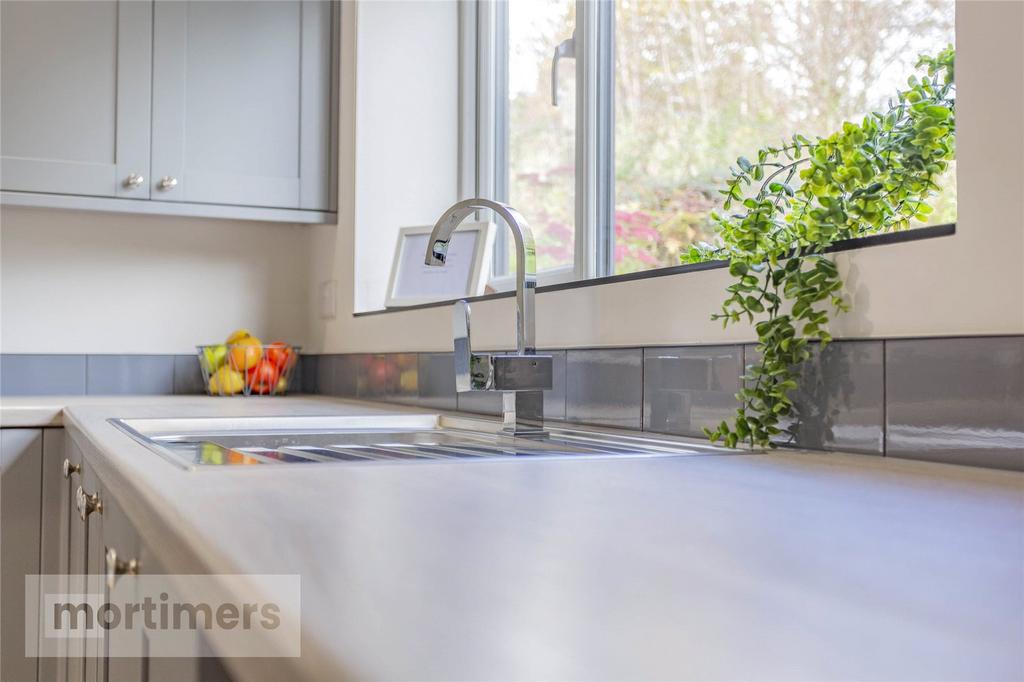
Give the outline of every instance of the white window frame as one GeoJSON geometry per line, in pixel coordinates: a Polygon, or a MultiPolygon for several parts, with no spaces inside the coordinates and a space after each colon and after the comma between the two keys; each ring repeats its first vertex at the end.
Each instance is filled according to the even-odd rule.
{"type": "MultiPolygon", "coordinates": [[[[573,265],[538,272],[538,284],[545,285],[612,275],[614,262],[614,0],[577,0],[573,57],[576,62],[576,105],[575,244],[573,265]]],[[[508,196],[508,129],[507,108],[508,0],[461,0],[459,9],[460,35],[460,120],[459,187],[462,198],[478,196],[505,202],[508,196]]],[[[500,229],[496,237],[490,286],[498,291],[511,290],[515,279],[507,270],[507,232],[500,229]]],[[[516,206],[529,221],[530,206],[516,206]]]]}

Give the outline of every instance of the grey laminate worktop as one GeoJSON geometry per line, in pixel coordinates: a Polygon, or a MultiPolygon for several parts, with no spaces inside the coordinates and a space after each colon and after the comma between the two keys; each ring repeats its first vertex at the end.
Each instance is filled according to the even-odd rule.
{"type": "MultiPolygon", "coordinates": [[[[1024,474],[856,455],[793,452],[668,458],[418,463],[413,465],[264,467],[186,472],[156,456],[107,423],[107,418],[241,414],[341,414],[400,411],[404,408],[317,398],[250,400],[173,397],[68,399],[62,422],[143,534],[160,534],[168,566],[222,573],[297,573],[302,577],[302,658],[277,668],[265,660],[236,669],[247,674],[293,672],[307,678],[470,679],[723,679],[1018,679],[1024,674],[1024,474]]],[[[4,397],[4,426],[12,425],[4,397]]]]}

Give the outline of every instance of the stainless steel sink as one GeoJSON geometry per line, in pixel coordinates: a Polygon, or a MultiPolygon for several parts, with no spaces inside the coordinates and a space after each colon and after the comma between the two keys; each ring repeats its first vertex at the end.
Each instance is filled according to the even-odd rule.
{"type": "Polygon", "coordinates": [[[561,428],[548,424],[549,437],[543,439],[515,438],[500,433],[500,424],[491,420],[426,414],[389,414],[362,416],[151,419],[111,419],[112,424],[169,461],[186,469],[213,468],[226,465],[345,464],[442,460],[480,460],[510,458],[595,457],[635,457],[734,454],[738,451],[666,437],[578,428],[561,428]]]}

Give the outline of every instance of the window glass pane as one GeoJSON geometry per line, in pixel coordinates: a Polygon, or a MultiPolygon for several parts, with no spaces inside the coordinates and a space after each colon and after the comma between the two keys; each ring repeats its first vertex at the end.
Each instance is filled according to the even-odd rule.
{"type": "Polygon", "coordinates": [[[574,259],[575,107],[575,59],[561,59],[558,69],[559,107],[551,106],[551,68],[553,51],[562,41],[571,37],[575,23],[575,3],[569,0],[516,0],[508,3],[508,98],[508,203],[522,211],[534,232],[537,249],[537,269],[542,270],[572,265],[574,259]]]}
{"type": "MultiPolygon", "coordinates": [[[[954,0],[792,0],[743,2],[719,0],[616,0],[616,82],[615,105],[616,209],[615,272],[620,273],[678,264],[678,254],[693,240],[711,240],[709,214],[736,158],[799,133],[812,137],[836,131],[844,120],[860,121],[864,113],[885,107],[889,98],[905,85],[920,52],[934,53],[954,40],[954,0]]],[[[953,222],[956,216],[955,175],[951,170],[943,180],[943,194],[935,200],[931,223],[953,222]]]]}

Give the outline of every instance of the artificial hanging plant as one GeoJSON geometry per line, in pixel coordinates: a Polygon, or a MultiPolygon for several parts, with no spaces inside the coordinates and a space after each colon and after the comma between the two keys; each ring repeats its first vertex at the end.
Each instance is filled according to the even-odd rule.
{"type": "Polygon", "coordinates": [[[765,147],[757,152],[755,162],[741,156],[726,187],[722,191],[724,212],[738,204],[739,212],[712,215],[721,244],[696,243],[682,257],[683,263],[728,259],[730,275],[734,278],[720,312],[712,316],[727,325],[746,319],[755,325],[760,361],[747,369],[735,419],[706,432],[709,438],[732,447],[744,441],[754,447],[774,447],[773,437],[781,433],[780,420],[792,414],[791,392],[796,388],[800,364],[810,357],[809,342],[818,341],[824,346],[832,340],[828,332],[830,309],[838,313],[849,310],[838,268],[824,253],[836,241],[882,232],[907,229],[914,219],[922,220],[933,210],[927,201],[939,188],[934,179],[946,170],[955,153],[954,80],[954,52],[951,45],[934,56],[921,56],[916,67],[923,72],[908,79],[908,89],[898,93],[886,112],[868,114],[860,124],[845,122],[839,132],[812,140],[799,134],[777,147],[765,147]]]}

